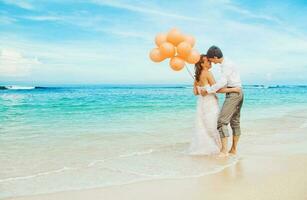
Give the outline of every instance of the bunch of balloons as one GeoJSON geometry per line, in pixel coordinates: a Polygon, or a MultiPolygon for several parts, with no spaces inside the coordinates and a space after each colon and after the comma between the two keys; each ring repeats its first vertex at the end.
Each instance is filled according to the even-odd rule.
{"type": "Polygon", "coordinates": [[[167,33],[160,33],[156,35],[155,40],[157,47],[151,50],[150,55],[150,59],[155,62],[160,62],[168,58],[171,58],[169,63],[171,68],[176,71],[180,71],[184,67],[186,62],[190,64],[194,64],[198,62],[200,58],[200,54],[195,50],[193,48],[195,44],[195,38],[192,36],[182,34],[178,29],[174,28],[167,33]]]}

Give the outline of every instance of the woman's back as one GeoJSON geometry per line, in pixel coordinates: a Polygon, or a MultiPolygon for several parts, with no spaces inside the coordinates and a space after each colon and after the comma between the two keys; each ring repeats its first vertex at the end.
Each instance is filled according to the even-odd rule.
{"type": "Polygon", "coordinates": [[[201,75],[200,73],[199,81],[196,82],[196,85],[202,87],[209,85],[210,87],[209,78],[208,80],[209,74],[210,72],[206,70],[202,70],[201,75]]]}
{"type": "Polygon", "coordinates": [[[210,72],[207,70],[202,70],[201,75],[200,73],[199,81],[196,82],[196,85],[198,93],[201,94],[200,90],[206,87],[206,86],[210,86],[209,79],[208,80],[209,74],[210,72]]]}

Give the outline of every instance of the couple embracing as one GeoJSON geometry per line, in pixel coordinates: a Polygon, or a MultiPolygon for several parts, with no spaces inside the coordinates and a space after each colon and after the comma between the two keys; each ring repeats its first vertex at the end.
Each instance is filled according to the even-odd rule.
{"type": "Polygon", "coordinates": [[[238,141],[241,134],[240,125],[240,114],[243,101],[243,95],[242,86],[239,73],[233,63],[226,58],[224,58],[222,51],[217,46],[211,46],[208,50],[206,55],[201,55],[199,62],[195,64],[195,69],[194,94],[198,96],[197,106],[196,127],[195,134],[192,140],[189,151],[191,155],[213,155],[217,154],[222,157],[226,157],[230,154],[236,154],[238,141]],[[213,62],[215,64],[220,64],[221,70],[221,76],[220,80],[216,81],[213,75],[210,71],[213,62]],[[225,101],[220,111],[219,108],[216,93],[226,93],[225,101]],[[229,123],[232,130],[232,145],[229,151],[228,149],[228,137],[230,136],[228,128],[229,123]]]}

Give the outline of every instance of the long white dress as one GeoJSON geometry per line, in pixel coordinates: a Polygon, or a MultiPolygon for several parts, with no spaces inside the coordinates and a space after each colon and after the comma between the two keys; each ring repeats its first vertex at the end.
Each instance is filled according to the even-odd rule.
{"type": "MultiPolygon", "coordinates": [[[[209,94],[205,96],[198,95],[197,106],[196,118],[195,131],[190,145],[189,152],[190,155],[211,155],[218,154],[220,151],[221,143],[219,134],[217,128],[217,122],[219,111],[218,100],[216,94],[209,94]]],[[[204,87],[196,86],[200,94],[201,88],[206,88],[204,87]]]]}

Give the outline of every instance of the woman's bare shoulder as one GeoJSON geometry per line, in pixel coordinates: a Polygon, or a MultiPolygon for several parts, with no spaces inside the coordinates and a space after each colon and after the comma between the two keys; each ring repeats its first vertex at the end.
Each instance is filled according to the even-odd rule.
{"type": "Polygon", "coordinates": [[[208,76],[213,77],[213,73],[210,71],[208,71],[208,76]]]}
{"type": "Polygon", "coordinates": [[[203,85],[207,84],[208,80],[208,72],[204,70],[203,70],[200,75],[200,79],[198,83],[199,86],[203,86],[203,85]]]}
{"type": "Polygon", "coordinates": [[[201,74],[202,77],[206,78],[210,76],[211,75],[212,75],[210,71],[204,70],[203,70],[201,74]]]}

